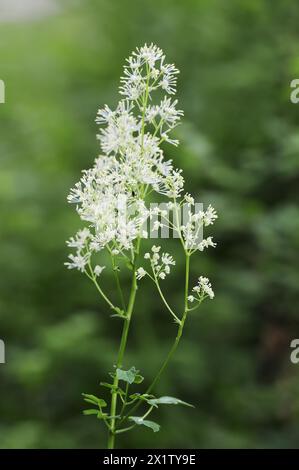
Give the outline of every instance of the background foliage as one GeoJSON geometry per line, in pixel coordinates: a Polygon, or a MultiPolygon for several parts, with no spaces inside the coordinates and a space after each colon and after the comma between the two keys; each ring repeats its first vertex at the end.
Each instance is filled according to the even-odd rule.
{"type": "MultiPolygon", "coordinates": [[[[158,392],[179,397],[196,405],[195,410],[176,407],[162,409],[153,419],[162,424],[160,433],[132,431],[118,440],[121,447],[201,447],[297,447],[299,440],[299,366],[289,363],[290,339],[298,337],[299,257],[299,212],[298,205],[299,159],[298,107],[289,101],[289,82],[299,76],[298,30],[299,6],[295,1],[245,0],[163,0],[147,2],[142,0],[59,1],[58,12],[34,20],[2,21],[0,35],[1,78],[6,82],[6,104],[1,106],[0,173],[1,238],[0,251],[0,337],[6,341],[7,364],[0,366],[0,447],[51,448],[104,447],[105,431],[95,419],[81,416],[81,392],[97,393],[99,381],[105,379],[115,360],[121,322],[111,318],[90,282],[76,272],[69,272],[63,266],[67,253],[64,242],[79,226],[79,219],[65,201],[68,190],[78,178],[81,169],[89,166],[99,151],[94,120],[97,108],[105,103],[117,104],[116,90],[124,59],[136,45],[154,41],[165,50],[168,58],[180,67],[179,94],[180,105],[185,111],[185,120],[178,132],[182,145],[171,155],[184,170],[188,190],[194,192],[199,200],[212,203],[221,215],[213,231],[219,247],[193,259],[192,277],[202,274],[210,276],[216,292],[215,300],[204,304],[200,312],[190,316],[183,341],[172,364],[159,385],[158,392]]],[[[150,285],[144,283],[135,314],[126,365],[135,365],[148,379],[155,373],[175,334],[175,328],[150,285]]],[[[180,302],[182,262],[175,243],[170,250],[179,261],[167,284],[173,304],[180,302]]],[[[107,288],[112,290],[112,278],[106,278],[107,288]]]]}

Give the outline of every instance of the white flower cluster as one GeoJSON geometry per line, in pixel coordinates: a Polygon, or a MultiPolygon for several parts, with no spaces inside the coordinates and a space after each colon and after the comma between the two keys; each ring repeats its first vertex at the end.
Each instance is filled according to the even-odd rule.
{"type": "Polygon", "coordinates": [[[169,94],[175,94],[176,90],[176,77],[179,72],[173,64],[165,64],[165,56],[162,50],[153,44],[149,45],[145,44],[142,48],[137,48],[127,60],[127,64],[124,69],[124,75],[121,79],[120,93],[128,98],[128,99],[136,101],[141,98],[144,93],[150,93],[156,89],[161,88],[169,94]]]}
{"type": "Polygon", "coordinates": [[[210,246],[214,248],[217,244],[213,242],[212,236],[205,239],[201,239],[201,229],[208,226],[213,224],[218,217],[216,211],[210,204],[205,212],[202,210],[193,212],[190,207],[194,206],[194,201],[193,197],[186,193],[184,200],[188,206],[188,213],[187,222],[183,225],[181,225],[181,230],[184,241],[185,248],[192,253],[198,250],[202,251],[210,246]]]}
{"type": "Polygon", "coordinates": [[[211,299],[215,298],[214,297],[214,292],[212,288],[211,284],[208,278],[207,277],[199,276],[197,285],[193,287],[192,291],[194,292],[195,296],[194,295],[190,295],[189,294],[188,299],[191,303],[195,301],[201,302],[203,300],[208,297],[211,299]]]}
{"type": "Polygon", "coordinates": [[[178,205],[172,202],[165,204],[163,208],[157,206],[150,210],[149,215],[150,219],[153,220],[152,231],[156,231],[165,228],[168,230],[172,230],[182,237],[185,249],[191,254],[198,250],[202,251],[210,246],[214,248],[217,244],[213,242],[213,238],[210,236],[205,239],[202,239],[202,228],[213,224],[218,217],[214,208],[210,204],[206,211],[200,210],[196,212],[191,210],[194,205],[194,198],[187,192],[178,205]],[[176,212],[183,210],[183,215],[186,219],[185,225],[180,225],[181,214],[176,212]],[[173,216],[171,219],[170,211],[173,211],[173,216]]]}
{"type": "MultiPolygon", "coordinates": [[[[175,93],[177,70],[173,65],[166,64],[163,52],[156,46],[152,44],[137,49],[127,61],[121,81],[120,93],[124,96],[114,111],[107,106],[98,111],[96,122],[102,126],[98,136],[103,154],[96,158],[93,168],[84,171],[81,179],[70,192],[68,202],[76,204],[77,211],[82,220],[89,224],[89,233],[84,242],[84,248],[72,245],[70,239],[69,246],[77,248],[76,255],[71,255],[70,260],[67,264],[68,268],[76,268],[83,271],[93,252],[108,247],[119,252],[132,249],[133,241],[140,236],[143,225],[149,214],[144,202],[147,193],[152,189],[171,198],[177,198],[183,189],[184,180],[180,170],[174,168],[171,160],[165,160],[160,144],[165,141],[175,145],[179,142],[172,139],[169,134],[177,125],[184,112],[176,109],[177,101],[165,96],[159,104],[153,104],[152,92],[159,89],[170,95],[175,93]]],[[[81,237],[78,232],[76,239],[81,237]]],[[[146,237],[147,233],[141,235],[146,237]]]]}
{"type": "MultiPolygon", "coordinates": [[[[170,95],[175,93],[178,70],[171,64],[166,64],[163,52],[156,46],[152,44],[137,49],[127,60],[121,80],[120,93],[124,96],[113,111],[106,105],[98,111],[96,121],[101,127],[97,137],[100,143],[102,154],[96,158],[93,167],[83,171],[82,177],[70,192],[68,201],[75,204],[77,212],[82,220],[88,224],[88,228],[81,230],[66,243],[76,251],[70,255],[66,266],[70,269],[77,269],[83,272],[89,268],[94,278],[101,274],[105,266],[98,266],[91,268],[91,256],[106,247],[112,255],[125,255],[126,251],[133,252],[135,240],[140,237],[146,238],[150,235],[144,228],[146,220],[154,218],[153,231],[165,227],[178,233],[186,252],[190,255],[197,250],[201,251],[210,246],[216,246],[211,237],[201,239],[201,228],[213,224],[218,215],[211,205],[204,211],[194,211],[194,198],[188,193],[183,196],[184,184],[182,170],[174,168],[171,160],[165,160],[161,144],[165,141],[176,146],[179,142],[171,138],[170,133],[178,124],[184,112],[177,109],[177,100],[173,100],[170,95]],[[164,195],[168,198],[165,211],[158,208],[148,210],[145,203],[146,197],[152,190],[164,195]],[[188,217],[182,226],[177,213],[183,203],[188,205],[188,217]],[[165,95],[158,103],[154,102],[153,93],[160,88],[165,95]],[[173,210],[175,214],[171,220],[168,210],[173,210]]],[[[151,253],[146,253],[145,258],[150,260],[152,275],[140,266],[136,273],[137,280],[148,274],[156,281],[165,279],[175,261],[168,253],[160,253],[160,247],[153,246],[151,253]]],[[[210,285],[201,281],[194,292],[211,296],[210,285]]]]}
{"type": "Polygon", "coordinates": [[[89,256],[87,248],[88,242],[91,236],[90,231],[86,228],[82,229],[84,230],[79,230],[75,236],[70,238],[67,242],[68,246],[76,249],[76,255],[70,254],[69,257],[69,262],[64,263],[68,269],[77,269],[84,273],[85,267],[89,260],[89,256]]]}
{"type": "MultiPolygon", "coordinates": [[[[159,279],[164,280],[170,272],[171,266],[175,265],[175,261],[171,255],[167,253],[160,254],[161,247],[153,245],[150,252],[145,253],[144,258],[150,261],[152,271],[154,276],[154,280],[158,281],[159,279]]],[[[137,270],[136,275],[137,279],[140,279],[149,273],[141,267],[137,270]]]]}

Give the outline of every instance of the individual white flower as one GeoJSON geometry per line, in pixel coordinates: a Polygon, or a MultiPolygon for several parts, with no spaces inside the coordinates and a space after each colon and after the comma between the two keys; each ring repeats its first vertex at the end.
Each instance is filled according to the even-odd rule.
{"type": "Polygon", "coordinates": [[[97,118],[96,116],[95,122],[99,124],[109,123],[112,119],[114,115],[114,113],[106,104],[105,107],[103,109],[99,109],[97,113],[97,118]]]}
{"type": "Polygon", "coordinates": [[[148,253],[145,253],[144,258],[146,259],[150,259],[150,253],[146,252],[148,253]]]}
{"type": "Polygon", "coordinates": [[[156,105],[152,105],[154,106],[148,106],[145,112],[145,121],[147,121],[151,123],[155,118],[159,116],[159,107],[156,105]]]}
{"type": "Polygon", "coordinates": [[[188,193],[186,193],[184,197],[185,200],[188,204],[193,205],[194,205],[194,198],[188,193]]]}
{"type": "Polygon", "coordinates": [[[189,295],[188,298],[189,302],[192,302],[190,303],[194,302],[195,298],[193,295],[189,295]]]}
{"type": "Polygon", "coordinates": [[[89,254],[83,255],[79,253],[75,254],[77,255],[70,254],[68,257],[70,260],[70,262],[65,262],[64,265],[67,266],[68,269],[77,269],[82,272],[86,271],[85,270],[85,267],[87,264],[89,260],[89,254]]]}
{"type": "Polygon", "coordinates": [[[203,251],[204,249],[210,247],[208,246],[215,247],[216,247],[217,244],[213,242],[213,241],[212,237],[208,237],[207,239],[203,239],[198,245],[198,247],[199,251],[203,251]]]}
{"type": "Polygon", "coordinates": [[[152,43],[151,43],[148,47],[146,43],[143,47],[135,49],[137,51],[132,53],[137,57],[139,57],[149,64],[150,67],[154,67],[156,61],[161,60],[163,56],[163,51],[157,46],[152,43]]]}
{"type": "Polygon", "coordinates": [[[175,64],[166,64],[162,63],[161,66],[161,70],[163,74],[163,77],[160,83],[161,87],[168,93],[173,95],[176,91],[176,84],[177,78],[176,76],[179,72],[174,65],[175,64]]]}
{"type": "Polygon", "coordinates": [[[177,169],[173,170],[171,174],[160,180],[157,184],[153,184],[153,187],[158,193],[163,194],[171,198],[178,198],[183,190],[184,186],[184,179],[182,175],[182,170],[177,169]]]}
{"type": "Polygon", "coordinates": [[[209,205],[207,210],[205,211],[203,219],[204,221],[205,226],[207,226],[213,224],[214,222],[218,217],[218,216],[214,208],[210,205],[209,205]]]}
{"type": "Polygon", "coordinates": [[[96,265],[94,269],[94,274],[97,276],[99,276],[105,268],[105,266],[102,266],[96,265]]]}
{"type": "Polygon", "coordinates": [[[162,119],[163,120],[170,126],[172,127],[181,119],[179,118],[185,114],[182,110],[178,110],[177,111],[176,106],[178,102],[177,100],[171,101],[171,99],[165,96],[158,107],[158,113],[162,119]]]}
{"type": "Polygon", "coordinates": [[[164,142],[164,140],[168,143],[174,146],[178,146],[179,144],[179,140],[177,139],[170,138],[169,133],[172,129],[171,127],[169,130],[161,132],[161,137],[164,142]]]}
{"type": "Polygon", "coordinates": [[[166,265],[175,265],[175,262],[172,256],[167,253],[163,253],[161,259],[162,263],[166,265]]]}
{"type": "Polygon", "coordinates": [[[155,220],[157,221],[154,221],[152,229],[152,231],[158,231],[160,227],[161,229],[163,226],[163,224],[159,221],[155,220]]]}
{"type": "Polygon", "coordinates": [[[83,229],[78,231],[74,238],[72,237],[66,242],[67,246],[75,248],[80,249],[84,248],[88,239],[91,235],[89,229],[85,228],[83,229]]]}
{"type": "Polygon", "coordinates": [[[153,245],[151,249],[153,253],[159,253],[159,252],[161,248],[161,246],[159,246],[153,245]]]}
{"type": "Polygon", "coordinates": [[[143,278],[147,273],[144,269],[144,268],[141,267],[137,269],[136,274],[136,278],[139,280],[143,278]]]}

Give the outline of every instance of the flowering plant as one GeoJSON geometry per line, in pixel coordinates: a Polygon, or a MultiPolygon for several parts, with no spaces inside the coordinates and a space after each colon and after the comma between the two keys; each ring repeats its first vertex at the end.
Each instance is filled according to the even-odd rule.
{"type": "Polygon", "coordinates": [[[102,127],[98,136],[102,152],[91,169],[83,171],[83,176],[71,191],[68,199],[70,203],[75,203],[77,212],[87,225],[66,243],[75,250],[65,264],[70,269],[77,269],[85,274],[92,282],[115,316],[122,318],[123,326],[115,369],[111,374],[112,383],[102,382],[102,386],[108,388],[111,393],[110,411],[105,411],[108,405],[103,398],[84,393],[84,401],[94,406],[83,411],[85,415],[94,415],[106,425],[108,430],[108,448],[114,448],[116,436],[139,426],[145,426],[157,432],[160,425],[147,419],[153,409],[166,404],[177,404],[192,406],[182,400],[168,396],[156,397],[153,392],[156,385],[177,347],[189,312],[196,309],[207,298],[213,299],[214,293],[208,278],[200,276],[193,290],[189,291],[190,259],[194,253],[215,245],[211,236],[205,239],[201,235],[203,227],[211,225],[218,216],[211,205],[205,210],[196,210],[194,198],[184,191],[184,180],[181,169],[174,168],[172,160],[165,160],[161,145],[164,141],[176,146],[178,142],[171,134],[184,112],[177,108],[177,100],[171,99],[175,92],[178,71],[174,65],[165,63],[165,56],[160,48],[152,44],[136,49],[127,60],[121,80],[120,93],[123,97],[114,111],[107,106],[97,112],[96,122],[102,127]],[[152,281],[163,303],[177,325],[177,333],[173,344],[159,371],[146,390],[141,393],[132,392],[130,386],[142,384],[143,378],[133,365],[128,371],[123,368],[124,356],[139,283],[146,277],[152,281]],[[141,266],[141,251],[142,239],[150,237],[159,230],[166,230],[178,238],[185,256],[184,307],[181,313],[169,304],[160,285],[168,275],[176,262],[169,253],[161,252],[161,247],[154,245],[143,256],[144,261],[141,266]],[[97,259],[104,250],[109,254],[119,296],[119,305],[103,290],[100,279],[106,266],[97,264],[97,259]],[[119,266],[122,262],[131,272],[131,287],[128,296],[123,292],[119,266]],[[151,194],[162,194],[167,202],[163,205],[150,205],[148,201],[151,194]],[[165,95],[155,104],[154,97],[156,91],[165,95]],[[134,414],[140,407],[146,408],[140,417],[134,414]],[[185,217],[182,222],[181,215],[182,209],[185,217]],[[148,230],[147,225],[149,221],[152,227],[148,230]]]}

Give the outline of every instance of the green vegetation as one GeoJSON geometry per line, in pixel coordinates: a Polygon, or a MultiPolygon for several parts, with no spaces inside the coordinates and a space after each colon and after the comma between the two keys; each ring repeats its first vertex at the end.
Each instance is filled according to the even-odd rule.
{"type": "MultiPolygon", "coordinates": [[[[0,105],[1,130],[0,149],[1,160],[0,183],[1,224],[0,337],[5,341],[6,365],[0,364],[0,446],[4,448],[74,448],[105,447],[107,434],[97,420],[83,417],[81,392],[85,390],[96,396],[100,393],[99,377],[107,382],[118,344],[122,319],[111,317],[90,282],[75,272],[68,272],[63,265],[68,253],[64,241],[78,229],[78,218],[66,201],[68,190],[75,183],[82,168],[89,167],[99,151],[94,120],[98,106],[119,101],[115,95],[123,60],[135,46],[154,41],[181,70],[178,84],[180,108],[185,110],[184,124],[176,132],[182,143],[177,149],[169,148],[169,154],[184,170],[186,189],[217,209],[219,217],[214,235],[217,248],[199,256],[192,267],[191,280],[202,273],[211,279],[216,297],[190,316],[183,341],[157,387],[156,395],[163,398],[168,392],[195,405],[191,415],[185,407],[173,406],[171,415],[166,405],[159,408],[160,433],[131,431],[118,440],[123,447],[204,447],[297,447],[299,438],[299,369],[289,361],[291,339],[299,337],[298,303],[299,299],[299,211],[298,207],[299,159],[299,106],[289,101],[291,79],[299,77],[298,27],[299,7],[294,1],[240,0],[171,0],[146,2],[139,0],[86,0],[82,2],[62,2],[61,13],[33,22],[1,23],[1,78],[6,84],[6,104],[0,105]]],[[[124,365],[126,371],[133,364],[147,377],[153,377],[170,347],[173,335],[169,338],[169,316],[148,283],[136,304],[135,317],[124,365]]],[[[176,257],[177,264],[166,281],[168,290],[173,292],[172,305],[181,301],[179,288],[185,260],[176,251],[175,241],[166,249],[176,257]]],[[[111,289],[112,280],[106,277],[106,289],[111,289]]]]}

